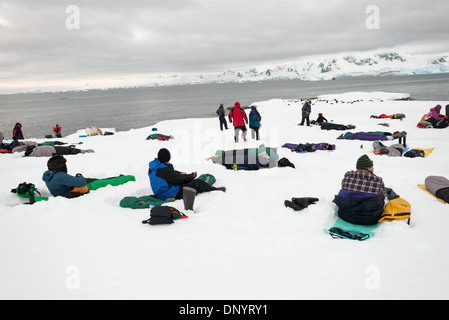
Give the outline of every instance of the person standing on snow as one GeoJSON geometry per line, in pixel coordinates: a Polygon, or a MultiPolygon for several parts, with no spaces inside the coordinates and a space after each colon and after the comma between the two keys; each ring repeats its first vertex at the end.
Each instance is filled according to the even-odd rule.
{"type": "Polygon", "coordinates": [[[247,129],[244,123],[248,124],[248,121],[247,116],[245,112],[241,107],[239,102],[235,102],[234,108],[231,110],[228,116],[231,123],[233,123],[235,131],[235,135],[234,139],[236,143],[239,142],[239,131],[242,131],[242,138],[246,143],[246,139],[247,129]]]}
{"type": "Polygon", "coordinates": [[[304,125],[304,122],[307,121],[307,126],[310,126],[310,122],[311,106],[311,101],[308,101],[303,105],[302,110],[302,119],[300,124],[298,125],[304,125]]]}
{"type": "Polygon", "coordinates": [[[227,124],[225,111],[222,102],[216,112],[219,117],[220,124],[220,128],[222,132],[223,130],[223,125],[227,131],[228,129],[228,128],[227,124]]]}
{"type": "Polygon", "coordinates": [[[251,111],[249,114],[249,126],[251,130],[251,135],[253,140],[254,139],[259,140],[259,131],[261,124],[261,116],[259,112],[258,111],[256,106],[251,106],[251,111]]]}

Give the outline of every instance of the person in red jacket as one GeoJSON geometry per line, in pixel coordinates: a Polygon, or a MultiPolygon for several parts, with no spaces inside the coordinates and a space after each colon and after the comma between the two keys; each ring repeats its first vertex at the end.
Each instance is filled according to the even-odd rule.
{"type": "Polygon", "coordinates": [[[22,130],[22,125],[20,123],[16,123],[16,124],[13,130],[13,139],[16,140],[24,140],[24,136],[22,130]]]}
{"type": "Polygon", "coordinates": [[[247,129],[244,123],[248,124],[248,121],[247,116],[244,110],[240,108],[240,104],[239,102],[235,102],[234,108],[231,110],[228,117],[230,122],[233,123],[235,131],[235,136],[234,138],[235,142],[239,142],[239,131],[242,131],[242,138],[246,143],[246,139],[247,129]]]}
{"type": "Polygon", "coordinates": [[[56,124],[53,128],[53,133],[54,133],[56,137],[60,138],[62,135],[62,129],[60,125],[58,124],[56,124]]]}

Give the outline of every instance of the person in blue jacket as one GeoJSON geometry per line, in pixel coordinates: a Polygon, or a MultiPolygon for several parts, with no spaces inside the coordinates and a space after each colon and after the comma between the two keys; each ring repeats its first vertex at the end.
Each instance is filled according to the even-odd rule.
{"type": "Polygon", "coordinates": [[[79,173],[74,176],[68,174],[67,172],[66,159],[61,155],[55,155],[48,160],[47,165],[48,170],[44,173],[42,179],[45,183],[51,194],[56,197],[61,196],[67,198],[76,198],[84,195],[88,193],[89,189],[88,185],[96,181],[102,180],[108,183],[108,185],[116,185],[113,183],[117,183],[117,179],[126,178],[122,174],[121,176],[102,179],[92,178],[86,178],[81,174],[79,173]]]}
{"type": "Polygon", "coordinates": [[[251,135],[253,140],[254,139],[259,140],[259,131],[261,124],[261,116],[257,109],[257,107],[253,105],[252,107],[251,105],[251,111],[249,114],[249,126],[251,130],[251,135]]]}
{"type": "Polygon", "coordinates": [[[157,198],[162,200],[175,199],[183,199],[183,187],[189,187],[193,189],[198,193],[200,193],[218,190],[223,191],[227,190],[224,187],[218,188],[212,186],[203,180],[197,179],[197,172],[193,172],[189,174],[182,172],[176,171],[170,161],[171,155],[168,149],[163,148],[159,150],[157,158],[150,162],[148,173],[152,190],[154,194],[157,198]]]}
{"type": "Polygon", "coordinates": [[[48,171],[44,172],[42,179],[45,183],[51,194],[56,197],[61,196],[68,198],[72,198],[83,195],[82,193],[78,193],[70,192],[75,188],[79,188],[86,187],[88,182],[81,174],[77,174],[76,176],[72,176],[67,173],[66,159],[62,155],[57,155],[50,158],[47,163],[48,171]]]}

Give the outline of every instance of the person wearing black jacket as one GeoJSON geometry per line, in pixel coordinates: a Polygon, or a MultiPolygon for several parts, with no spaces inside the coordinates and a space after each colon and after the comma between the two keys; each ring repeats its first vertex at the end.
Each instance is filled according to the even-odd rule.
{"type": "Polygon", "coordinates": [[[307,126],[310,126],[310,122],[311,106],[311,101],[308,101],[303,105],[302,110],[302,119],[300,124],[299,125],[303,126],[305,121],[307,122],[307,126]]]}
{"type": "Polygon", "coordinates": [[[216,112],[219,117],[220,124],[220,128],[222,132],[223,130],[223,125],[227,131],[228,129],[227,123],[226,119],[226,116],[223,104],[221,102],[220,106],[216,112]]]}
{"type": "Polygon", "coordinates": [[[16,140],[24,140],[24,136],[22,130],[22,125],[20,123],[16,123],[16,124],[13,130],[13,139],[16,140]]]}

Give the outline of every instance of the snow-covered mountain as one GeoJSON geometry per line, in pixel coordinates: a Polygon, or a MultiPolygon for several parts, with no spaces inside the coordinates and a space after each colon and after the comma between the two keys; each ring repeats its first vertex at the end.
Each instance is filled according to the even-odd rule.
{"type": "MultiPolygon", "coordinates": [[[[416,55],[402,54],[395,52],[367,52],[363,53],[354,53],[310,58],[294,62],[272,65],[264,65],[233,70],[200,73],[158,74],[136,79],[129,77],[125,80],[117,80],[114,84],[107,87],[99,84],[89,83],[77,88],[73,88],[69,91],[105,90],[116,88],[130,88],[211,83],[235,83],[255,81],[290,79],[299,79],[305,81],[311,81],[330,80],[344,76],[383,75],[404,75],[449,73],[449,53],[436,55],[416,55]]],[[[20,93],[29,93],[50,92],[45,90],[35,90],[20,93]]]]}
{"type": "Polygon", "coordinates": [[[217,83],[240,82],[285,79],[299,79],[307,81],[328,80],[343,76],[378,75],[388,75],[392,74],[399,75],[449,73],[449,54],[433,55],[408,55],[395,52],[381,52],[379,53],[363,53],[345,54],[316,58],[312,58],[294,62],[276,65],[267,65],[212,73],[167,75],[160,75],[149,80],[147,85],[159,85],[205,83],[217,83]]]}

